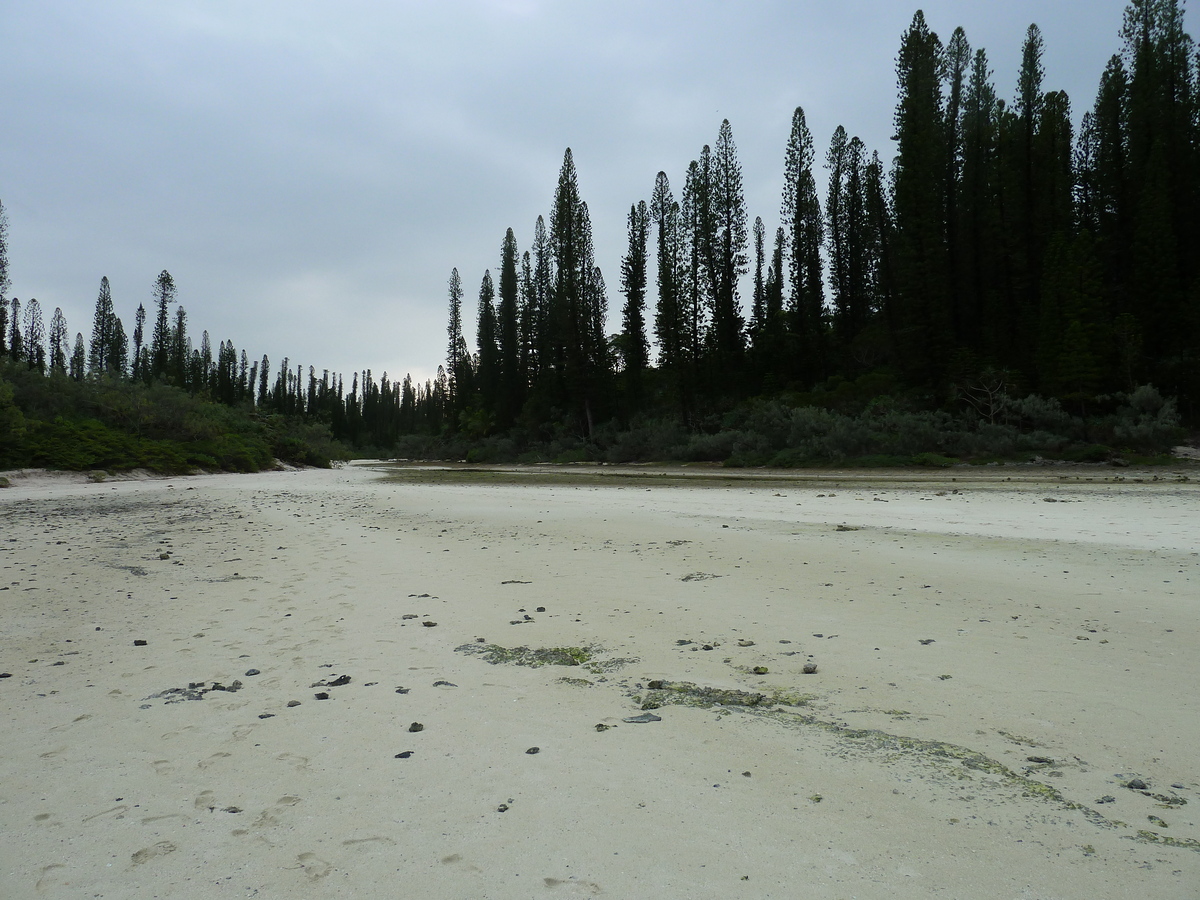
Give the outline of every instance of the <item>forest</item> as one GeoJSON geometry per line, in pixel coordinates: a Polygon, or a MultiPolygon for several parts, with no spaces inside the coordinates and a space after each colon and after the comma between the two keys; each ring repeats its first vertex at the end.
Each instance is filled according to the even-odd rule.
{"type": "Polygon", "coordinates": [[[206,331],[194,347],[169,272],[154,283],[152,333],[142,306],[128,337],[102,280],[89,343],[70,335],[58,309],[46,332],[36,300],[8,300],[7,251],[0,248],[0,465],[117,468],[157,439],[160,467],[258,468],[272,456],[312,463],[350,454],[487,461],[706,460],[735,465],[931,465],[1045,458],[1114,463],[1159,455],[1197,425],[1200,374],[1200,64],[1178,0],[1134,0],[1126,10],[1119,49],[1101,73],[1095,99],[1075,126],[1069,97],[1044,85],[1043,41],[1036,24],[1026,34],[1011,104],[1000,96],[984,49],[972,49],[962,28],[943,42],[918,11],[899,42],[892,162],[840,127],[820,146],[797,107],[783,156],[784,187],[773,234],[747,208],[732,127],[727,119],[673,184],[665,171],[647,179],[648,196],[631,203],[612,311],[571,151],[566,150],[548,215],[538,217],[524,252],[510,227],[478,288],[472,345],[464,329],[466,288],[457,268],[449,275],[446,360],[430,382],[376,380],[369,368],[350,377],[253,359],[224,340],[214,352],[206,331]],[[87,441],[120,443],[105,459],[87,441]]]}

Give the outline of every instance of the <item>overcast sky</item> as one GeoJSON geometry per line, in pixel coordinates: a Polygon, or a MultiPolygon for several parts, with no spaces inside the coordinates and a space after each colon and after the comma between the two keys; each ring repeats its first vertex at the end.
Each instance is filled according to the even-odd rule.
{"type": "MultiPolygon", "coordinates": [[[[629,205],[650,195],[657,171],[666,170],[677,196],[688,164],[729,118],[742,164],[750,217],[761,215],[770,235],[778,222],[783,157],[793,108],[804,106],[820,159],[837,124],[890,159],[896,52],[918,4],[891,0],[695,2],[552,0],[191,0],[4,0],[0,5],[0,196],[9,217],[11,295],[39,300],[47,317],[61,305],[71,330],[88,336],[101,275],[107,275],[127,332],[162,268],[174,275],[196,345],[203,329],[251,353],[351,374],[356,369],[425,379],[445,357],[446,278],[457,265],[466,289],[469,321],[483,270],[497,268],[505,228],[513,227],[521,250],[528,249],[537,215],[548,215],[564,149],[571,146],[609,290],[610,328],[620,321],[619,269],[629,205]]],[[[1068,91],[1076,120],[1091,105],[1105,61],[1118,50],[1124,0],[939,0],[922,4],[930,26],[945,40],[961,24],[973,48],[987,49],[999,96],[1012,100],[1025,28],[1036,21],[1045,36],[1046,88],[1068,91]]]]}

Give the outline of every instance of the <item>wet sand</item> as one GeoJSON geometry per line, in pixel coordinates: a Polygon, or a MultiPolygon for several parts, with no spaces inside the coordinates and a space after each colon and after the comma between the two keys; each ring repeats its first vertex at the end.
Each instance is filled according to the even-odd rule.
{"type": "Polygon", "coordinates": [[[90,482],[69,476],[17,475],[0,496],[0,710],[0,897],[829,898],[1194,898],[1200,879],[1199,475],[1185,466],[1151,471],[1012,467],[915,473],[768,473],[646,467],[496,470],[362,466],[253,475],[90,482]]]}

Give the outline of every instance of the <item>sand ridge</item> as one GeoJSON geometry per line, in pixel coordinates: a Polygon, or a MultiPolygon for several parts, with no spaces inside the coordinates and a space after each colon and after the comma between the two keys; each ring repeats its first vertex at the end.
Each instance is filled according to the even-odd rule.
{"type": "Polygon", "coordinates": [[[29,478],[0,493],[3,639],[0,697],[9,724],[0,743],[0,886],[5,897],[396,896],[463,897],[1124,897],[1134,888],[1184,898],[1200,880],[1200,829],[1197,825],[1200,667],[1195,651],[1197,486],[1180,473],[1123,473],[1126,482],[1065,481],[1058,472],[1009,482],[851,478],[748,480],[730,485],[498,478],[431,479],[428,472],[355,466],[331,470],[90,484],[29,478]],[[580,666],[493,664],[467,647],[578,649],[580,666]]]}

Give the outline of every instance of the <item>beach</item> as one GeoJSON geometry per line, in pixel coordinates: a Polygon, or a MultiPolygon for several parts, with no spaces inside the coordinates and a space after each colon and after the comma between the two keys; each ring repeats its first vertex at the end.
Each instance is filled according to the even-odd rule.
{"type": "Polygon", "coordinates": [[[1178,467],[959,467],[930,471],[785,473],[678,467],[493,468],[354,464],[332,469],[91,482],[81,476],[15,473],[0,495],[0,710],[0,896],[7,898],[571,898],[1099,898],[1200,896],[1200,469],[1182,461],[1178,467]]]}

